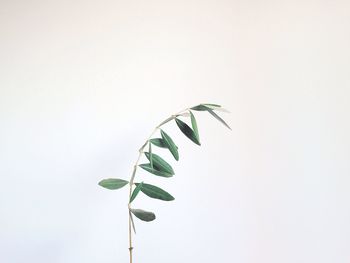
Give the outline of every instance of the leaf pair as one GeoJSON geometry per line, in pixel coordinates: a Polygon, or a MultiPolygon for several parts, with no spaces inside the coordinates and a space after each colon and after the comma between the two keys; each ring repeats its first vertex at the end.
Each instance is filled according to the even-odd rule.
{"type": "Polygon", "coordinates": [[[163,138],[156,138],[150,139],[150,143],[162,148],[166,148],[169,149],[169,150],[175,159],[176,160],[177,160],[178,162],[179,158],[178,148],[172,139],[167,133],[162,130],[161,131],[161,137],[163,138]]]}
{"type": "Polygon", "coordinates": [[[149,152],[145,152],[145,154],[150,163],[140,164],[139,166],[145,170],[155,175],[165,177],[171,177],[175,174],[173,169],[169,163],[168,163],[162,158],[159,155],[150,153],[149,152]]]}
{"type": "MultiPolygon", "coordinates": [[[[141,191],[146,195],[151,198],[157,199],[165,201],[171,201],[175,199],[173,196],[164,190],[156,186],[150,184],[146,184],[142,182],[140,183],[135,183],[136,187],[132,193],[131,197],[130,198],[130,203],[135,200],[135,199],[140,191],[141,191]]],[[[156,217],[154,213],[140,209],[130,209],[130,213],[131,213],[141,220],[146,222],[153,221],[156,217]]],[[[135,225],[131,214],[130,215],[130,219],[135,233],[136,233],[135,225]]]]}
{"type": "Polygon", "coordinates": [[[190,114],[191,120],[192,128],[190,127],[184,122],[177,118],[175,120],[177,125],[184,135],[190,139],[193,142],[198,145],[202,145],[201,144],[199,140],[199,136],[197,124],[195,117],[191,111],[190,110],[190,114]]]}
{"type": "MultiPolygon", "coordinates": [[[[130,203],[134,200],[140,191],[141,191],[146,195],[152,198],[161,200],[166,201],[172,201],[175,199],[172,195],[160,188],[156,186],[150,184],[146,184],[142,182],[140,183],[135,183],[136,187],[134,190],[130,199],[130,203]]],[[[138,218],[143,221],[150,222],[148,221],[152,221],[156,218],[154,213],[139,209],[130,209],[131,212],[138,218]]],[[[135,226],[132,218],[131,216],[132,224],[133,228],[136,234],[135,226]]]]}
{"type": "Polygon", "coordinates": [[[231,129],[229,125],[218,115],[213,111],[217,109],[222,109],[220,105],[214,104],[201,104],[191,108],[192,110],[201,111],[207,111],[215,118],[228,128],[231,129]]]}

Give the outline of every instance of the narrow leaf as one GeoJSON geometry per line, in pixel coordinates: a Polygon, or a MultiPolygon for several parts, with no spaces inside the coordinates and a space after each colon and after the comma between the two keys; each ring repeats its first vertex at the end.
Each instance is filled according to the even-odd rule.
{"type": "Polygon", "coordinates": [[[221,111],[228,112],[226,109],[222,108],[222,106],[217,104],[213,104],[208,103],[204,104],[201,104],[191,108],[192,110],[201,111],[208,111],[209,109],[221,111]]]}
{"type": "Polygon", "coordinates": [[[230,113],[230,111],[222,107],[219,108],[211,107],[211,109],[217,111],[221,112],[230,113]]]}
{"type": "Polygon", "coordinates": [[[150,142],[155,145],[162,148],[167,148],[167,146],[164,141],[163,139],[159,138],[152,138],[154,139],[150,139],[150,142]]]}
{"type": "Polygon", "coordinates": [[[175,144],[170,136],[162,130],[161,131],[161,135],[163,140],[167,146],[167,147],[173,156],[178,162],[179,159],[178,148],[175,144]]]}
{"type": "Polygon", "coordinates": [[[212,108],[218,108],[223,107],[221,105],[209,103],[203,103],[200,105],[202,105],[212,108]]]}
{"type": "Polygon", "coordinates": [[[140,164],[139,166],[145,170],[155,175],[163,177],[171,177],[174,175],[169,173],[168,173],[161,171],[160,171],[156,169],[151,167],[149,163],[144,163],[146,164],[140,164]]]}
{"type": "Polygon", "coordinates": [[[132,195],[131,195],[129,203],[131,203],[136,197],[140,191],[142,187],[143,183],[142,181],[141,183],[137,185],[135,189],[133,191],[132,195]]]}
{"type": "Polygon", "coordinates": [[[222,105],[212,104],[201,104],[191,108],[192,110],[201,111],[208,111],[209,109],[213,110],[218,111],[229,113],[231,112],[229,111],[221,106],[222,105]]]}
{"type": "MultiPolygon", "coordinates": [[[[162,158],[158,155],[156,154],[152,154],[152,159],[154,168],[155,168],[160,171],[173,175],[174,175],[174,171],[172,167],[162,158]]],[[[151,155],[147,152],[145,152],[145,154],[149,161],[151,159],[151,155]]]]}
{"type": "Polygon", "coordinates": [[[151,145],[153,144],[149,143],[149,151],[150,159],[149,157],[151,168],[154,168],[153,165],[152,150],[151,145]]]}
{"type": "Polygon", "coordinates": [[[139,209],[130,209],[131,212],[138,218],[143,221],[150,222],[148,221],[153,221],[156,217],[154,213],[139,209]]]}
{"type": "Polygon", "coordinates": [[[230,111],[229,111],[221,106],[222,105],[210,104],[201,104],[213,110],[223,112],[230,113],[230,111]]]}
{"type": "MultiPolygon", "coordinates": [[[[150,142],[154,145],[155,145],[161,148],[168,148],[167,144],[165,142],[162,138],[152,138],[154,139],[150,139],[150,142]]],[[[176,148],[178,149],[177,145],[176,148]]]]}
{"type": "Polygon", "coordinates": [[[219,121],[223,124],[228,128],[231,130],[230,126],[218,115],[212,110],[210,109],[207,111],[219,121]]]}
{"type": "Polygon", "coordinates": [[[129,214],[132,225],[133,230],[136,235],[136,230],[133,218],[133,216],[130,210],[129,209],[129,214]]]}
{"type": "Polygon", "coordinates": [[[190,112],[191,120],[192,128],[196,137],[199,143],[199,140],[200,142],[198,128],[197,123],[195,117],[191,111],[190,112]]]}
{"type": "Polygon", "coordinates": [[[98,184],[103,187],[111,190],[115,190],[121,188],[129,183],[128,181],[120,179],[114,178],[108,178],[110,179],[105,179],[101,180],[98,184]]]}
{"type": "Polygon", "coordinates": [[[209,108],[209,107],[202,104],[201,104],[199,105],[198,105],[194,107],[190,108],[193,110],[198,111],[206,111],[211,108],[209,108]]]}
{"type": "Polygon", "coordinates": [[[183,133],[186,136],[192,141],[198,145],[201,145],[194,132],[188,125],[179,119],[176,118],[175,120],[179,128],[183,133]]]}
{"type": "MultiPolygon", "coordinates": [[[[174,197],[167,192],[160,188],[156,186],[150,184],[146,184],[144,183],[141,187],[141,191],[146,195],[152,198],[153,198],[165,201],[171,201],[175,199],[174,197]]],[[[136,183],[137,187],[141,185],[141,184],[136,183]]]]}

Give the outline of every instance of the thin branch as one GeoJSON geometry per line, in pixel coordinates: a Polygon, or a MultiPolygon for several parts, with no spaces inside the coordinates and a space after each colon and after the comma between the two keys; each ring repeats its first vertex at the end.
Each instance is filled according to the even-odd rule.
{"type": "Polygon", "coordinates": [[[136,162],[134,166],[131,178],[129,184],[129,201],[128,205],[129,213],[129,255],[130,261],[128,262],[132,263],[133,258],[132,233],[132,220],[130,212],[131,207],[130,198],[131,198],[134,181],[138,165],[145,148],[150,142],[150,140],[160,127],[179,116],[188,111],[191,108],[187,108],[173,115],[166,119],[157,126],[156,127],[146,141],[141,147],[139,150],[139,154],[136,162]]]}

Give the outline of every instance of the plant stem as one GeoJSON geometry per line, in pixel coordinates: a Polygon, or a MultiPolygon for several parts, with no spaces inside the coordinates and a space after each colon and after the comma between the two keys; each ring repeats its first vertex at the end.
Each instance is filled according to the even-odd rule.
{"type": "Polygon", "coordinates": [[[132,249],[133,249],[132,245],[132,241],[131,228],[131,216],[129,212],[129,259],[130,263],[132,263],[132,249]]]}
{"type": "Polygon", "coordinates": [[[129,257],[129,263],[133,263],[133,255],[132,236],[132,221],[131,216],[132,216],[130,211],[131,207],[130,199],[132,194],[132,190],[137,169],[138,165],[139,162],[143,153],[144,148],[149,144],[152,137],[161,126],[176,118],[176,117],[189,110],[189,108],[187,108],[173,115],[166,119],[157,126],[156,127],[146,141],[141,147],[139,150],[139,154],[136,162],[134,166],[131,178],[129,184],[129,201],[128,205],[129,213],[129,257]]]}

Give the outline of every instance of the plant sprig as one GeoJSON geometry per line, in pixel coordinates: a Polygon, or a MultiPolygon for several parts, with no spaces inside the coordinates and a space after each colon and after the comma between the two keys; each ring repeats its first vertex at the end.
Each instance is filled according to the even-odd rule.
{"type": "Polygon", "coordinates": [[[134,182],[136,174],[137,168],[140,167],[144,170],[154,175],[167,178],[172,177],[175,173],[171,165],[160,156],[155,153],[152,145],[162,148],[168,149],[177,162],[179,159],[179,154],[178,147],[173,140],[161,127],[170,121],[174,120],[182,133],[194,143],[201,146],[198,129],[197,122],[193,111],[206,111],[228,128],[231,129],[227,123],[216,113],[213,111],[227,111],[218,104],[203,103],[184,110],[176,114],[172,115],[157,126],[146,141],[139,150],[139,154],[136,162],[133,168],[133,172],[129,181],[117,178],[102,179],[99,183],[99,185],[107,189],[112,190],[120,189],[129,183],[129,200],[128,204],[129,216],[129,247],[130,263],[132,263],[132,228],[136,234],[135,224],[133,219],[133,215],[142,221],[149,222],[156,219],[155,213],[141,209],[136,209],[131,207],[132,202],[138,197],[140,192],[151,198],[166,201],[172,201],[175,199],[171,194],[157,186],[142,182],[138,183],[134,182]],[[179,117],[189,116],[191,120],[191,127],[179,117]],[[143,154],[145,155],[149,162],[148,163],[138,164],[143,154]],[[153,138],[154,135],[159,129],[161,138],[153,138]],[[148,145],[148,151],[144,150],[148,145]]]}

